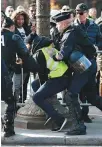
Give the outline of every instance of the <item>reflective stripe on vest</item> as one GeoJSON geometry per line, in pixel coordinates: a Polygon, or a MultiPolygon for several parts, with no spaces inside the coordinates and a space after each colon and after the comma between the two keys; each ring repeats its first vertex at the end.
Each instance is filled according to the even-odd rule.
{"type": "MultiPolygon", "coordinates": [[[[49,46],[48,49],[46,46],[46,48],[42,48],[42,51],[45,57],[46,61],[47,68],[51,71],[50,72],[48,75],[49,79],[50,78],[60,77],[67,71],[68,67],[63,61],[54,61],[53,58],[51,58],[47,51],[47,49],[49,50],[53,47],[49,46]]],[[[56,54],[57,53],[59,52],[55,49],[54,48],[56,54]]]]}

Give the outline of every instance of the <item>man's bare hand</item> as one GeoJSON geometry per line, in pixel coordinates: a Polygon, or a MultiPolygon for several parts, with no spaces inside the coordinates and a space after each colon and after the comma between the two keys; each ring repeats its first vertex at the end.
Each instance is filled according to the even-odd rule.
{"type": "Polygon", "coordinates": [[[36,23],[32,23],[31,30],[34,34],[36,31],[36,23]]]}
{"type": "Polygon", "coordinates": [[[23,62],[21,58],[19,58],[16,60],[16,64],[21,64],[19,65],[23,64],[23,62]]]}
{"type": "Polygon", "coordinates": [[[26,44],[26,46],[29,50],[30,48],[30,44],[26,44]]]}
{"type": "Polygon", "coordinates": [[[63,55],[59,53],[56,54],[56,59],[58,60],[62,60],[63,59],[63,55]]]}

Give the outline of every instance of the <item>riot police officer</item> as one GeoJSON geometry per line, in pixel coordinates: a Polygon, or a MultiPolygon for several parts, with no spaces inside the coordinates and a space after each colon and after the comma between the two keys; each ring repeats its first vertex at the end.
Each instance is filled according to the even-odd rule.
{"type": "Polygon", "coordinates": [[[15,29],[15,27],[14,23],[10,18],[6,18],[4,22],[3,27],[1,33],[1,55],[5,62],[5,63],[9,70],[10,71],[8,72],[16,70],[15,69],[16,63],[16,55],[17,53],[22,60],[24,66],[26,66],[27,70],[30,71],[35,72],[33,71],[40,70],[39,66],[36,66],[36,63],[34,59],[29,54],[29,52],[21,37],[18,35],[14,33],[15,29]],[[34,64],[35,66],[33,66],[34,64]]]}
{"type": "MultiPolygon", "coordinates": [[[[68,69],[71,70],[73,72],[73,76],[71,82],[71,84],[69,86],[68,91],[65,97],[66,102],[69,108],[70,114],[70,118],[75,121],[73,121],[72,126],[70,129],[71,130],[67,132],[67,135],[71,134],[69,135],[81,134],[81,135],[86,133],[86,127],[85,127],[83,122],[80,119],[81,115],[81,111],[80,106],[78,100],[78,94],[88,79],[88,74],[86,71],[84,76],[84,74],[79,74],[77,73],[72,69],[72,65],[70,65],[71,67],[68,69]],[[85,77],[85,81],[84,79],[85,77]]],[[[76,39],[79,38],[79,35],[76,36],[76,28],[73,27],[72,24],[74,18],[73,17],[71,14],[70,9],[69,13],[67,12],[60,13],[53,17],[56,21],[58,30],[59,30],[61,38],[60,39],[60,52],[55,56],[55,60],[63,60],[69,65],[70,63],[70,57],[73,52],[76,48],[76,39]]],[[[79,64],[76,68],[76,64],[74,67],[77,69],[80,69],[79,64]]],[[[77,55],[76,56],[77,58],[77,55]]]]}
{"type": "Polygon", "coordinates": [[[15,101],[12,90],[12,79],[10,78],[8,70],[5,63],[3,59],[1,61],[1,98],[7,105],[7,106],[4,116],[4,127],[3,125],[4,131],[4,136],[7,137],[14,135],[15,135],[14,128],[14,124],[15,108],[15,101]]]}
{"type": "MultiPolygon", "coordinates": [[[[25,45],[23,41],[19,35],[15,35],[14,33],[15,27],[14,22],[9,18],[5,16],[5,19],[3,23],[3,26],[1,34],[1,53],[2,59],[3,59],[8,70],[9,74],[9,76],[11,72],[15,70],[16,54],[19,54],[20,57],[25,64],[28,70],[33,72],[35,71],[39,71],[40,69],[38,65],[37,65],[35,60],[30,56],[29,55],[28,50],[25,45]]],[[[4,136],[8,137],[15,134],[14,129],[14,113],[15,109],[14,104],[14,97],[12,93],[12,83],[9,79],[7,72],[4,72],[3,70],[4,66],[4,62],[2,65],[2,71],[3,80],[2,85],[3,91],[6,90],[7,88],[7,93],[5,93],[3,92],[3,99],[8,105],[4,119],[4,132],[5,132],[4,136]],[[6,73],[5,77],[4,74],[4,73],[6,73]]]]}
{"type": "MultiPolygon", "coordinates": [[[[61,50],[59,54],[57,54],[56,58],[59,60],[64,60],[68,62],[74,69],[73,77],[72,82],[69,88],[70,93],[68,95],[67,93],[66,101],[68,104],[68,100],[67,97],[69,97],[73,99],[73,104],[77,112],[81,121],[81,113],[79,105],[78,107],[77,95],[86,84],[88,83],[88,88],[87,89],[85,92],[86,92],[89,102],[94,105],[100,109],[102,109],[102,107],[101,98],[96,99],[96,95],[93,95],[92,90],[93,88],[95,91],[95,77],[94,79],[96,72],[96,62],[94,58],[95,53],[97,48],[96,48],[87,36],[87,34],[82,31],[83,30],[78,27],[74,26],[74,27],[69,26],[68,28],[66,27],[68,22],[68,20],[66,21],[61,21],[66,18],[65,17],[63,14],[60,14],[55,16],[56,22],[57,20],[57,25],[59,30],[62,34],[62,38],[60,43],[61,45],[61,50]],[[82,57],[82,55],[80,53],[86,56],[87,58],[91,63],[90,65],[91,65],[89,70],[84,72],[80,74],[80,69],[78,64],[79,62],[81,66],[82,65],[84,64],[80,62],[83,59],[79,60],[78,58],[82,57]],[[74,52],[74,53],[72,52],[76,50],[81,52],[77,55],[78,52],[74,52]],[[91,84],[89,84],[88,82],[89,80],[91,84]],[[93,97],[95,98],[93,101],[93,97]],[[80,54],[81,56],[79,56],[79,54],[80,54]],[[89,87],[90,91],[88,89],[89,87]],[[96,100],[96,105],[95,103],[96,100]],[[79,70],[79,74],[78,72],[79,70]],[[93,82],[93,86],[92,84],[93,82]]],[[[98,29],[95,25],[93,26],[97,28],[97,32],[98,30],[98,29]]],[[[80,11],[80,15],[82,14],[80,11]]],[[[71,132],[74,132],[74,130],[72,129],[73,131],[71,132]]],[[[84,5],[83,8],[85,8],[84,5]]],[[[93,37],[92,39],[94,39],[93,37]]]]}

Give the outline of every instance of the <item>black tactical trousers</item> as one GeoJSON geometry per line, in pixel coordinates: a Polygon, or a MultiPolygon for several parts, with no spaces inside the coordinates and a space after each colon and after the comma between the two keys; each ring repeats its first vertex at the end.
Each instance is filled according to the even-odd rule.
{"type": "Polygon", "coordinates": [[[13,102],[15,102],[12,91],[12,81],[8,71],[8,68],[7,68],[5,63],[2,59],[1,70],[1,98],[7,105],[7,106],[4,116],[4,132],[13,132],[14,130],[14,117],[15,107],[15,103],[13,102]]]}

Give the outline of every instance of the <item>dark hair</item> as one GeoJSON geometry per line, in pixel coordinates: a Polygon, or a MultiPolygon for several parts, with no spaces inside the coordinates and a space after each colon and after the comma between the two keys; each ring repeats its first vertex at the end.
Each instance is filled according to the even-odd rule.
{"type": "Polygon", "coordinates": [[[18,12],[17,10],[15,11],[14,12],[12,16],[12,20],[14,21],[16,26],[17,26],[17,17],[21,15],[24,17],[24,22],[23,27],[26,28],[24,27],[28,26],[29,22],[29,17],[27,13],[23,10],[19,10],[18,12]]]}
{"type": "Polygon", "coordinates": [[[4,21],[3,26],[4,28],[8,28],[12,26],[13,25],[14,25],[16,24],[12,21],[14,20],[12,20],[8,17],[6,17],[4,21]]]}

